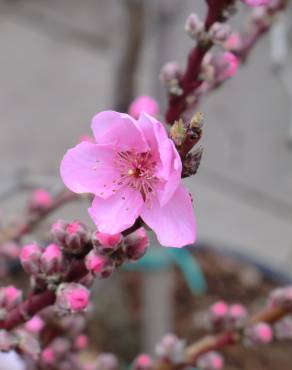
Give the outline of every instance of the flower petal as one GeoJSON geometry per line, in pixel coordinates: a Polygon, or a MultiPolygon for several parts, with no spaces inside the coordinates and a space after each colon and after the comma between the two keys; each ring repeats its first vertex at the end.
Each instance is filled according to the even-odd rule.
{"type": "Polygon", "coordinates": [[[91,206],[88,210],[90,215],[97,227],[99,232],[111,234],[115,234],[124,230],[133,225],[135,221],[138,217],[144,203],[141,194],[134,189],[124,187],[110,198],[105,200],[99,197],[95,197],[91,206]]]}
{"type": "Polygon", "coordinates": [[[179,155],[171,139],[167,135],[166,131],[162,124],[154,118],[145,113],[142,113],[138,122],[142,129],[149,146],[150,146],[152,155],[158,162],[157,171],[156,173],[157,177],[165,180],[165,185],[157,189],[158,198],[161,206],[165,205],[173,195],[180,183],[181,179],[182,163],[179,155]]]}
{"type": "Polygon", "coordinates": [[[75,147],[67,151],[61,163],[60,171],[63,182],[71,191],[78,193],[93,193],[102,197],[106,198],[113,195],[113,191],[117,190],[117,185],[114,183],[120,176],[114,165],[115,154],[110,146],[104,146],[86,142],[82,142],[75,147]]]}
{"type": "Polygon", "coordinates": [[[137,152],[143,152],[148,150],[149,148],[143,134],[136,121],[130,116],[126,114],[113,111],[104,111],[94,116],[92,122],[92,128],[97,144],[113,144],[118,150],[123,151],[135,150],[137,152]]]}
{"type": "Polygon", "coordinates": [[[191,198],[186,188],[182,185],[180,185],[168,203],[161,208],[157,199],[153,199],[151,207],[144,206],[141,213],[141,216],[145,223],[155,232],[160,243],[165,246],[176,247],[182,247],[194,243],[196,236],[196,227],[191,198]]]}

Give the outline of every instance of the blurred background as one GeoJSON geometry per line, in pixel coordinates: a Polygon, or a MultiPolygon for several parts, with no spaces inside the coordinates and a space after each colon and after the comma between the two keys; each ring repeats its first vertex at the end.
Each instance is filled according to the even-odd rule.
{"type": "MultiPolygon", "coordinates": [[[[38,184],[60,189],[59,165],[64,152],[78,141],[81,135],[90,134],[90,120],[96,112],[106,109],[124,110],[133,97],[140,94],[153,95],[165,107],[165,94],[158,81],[159,70],[166,61],[179,60],[184,67],[192,42],[184,32],[184,22],[189,13],[194,12],[204,15],[204,1],[192,0],[27,0],[0,0],[0,191],[1,213],[11,219],[21,209],[24,199],[9,198],[10,191],[20,182],[32,179],[38,184]]],[[[292,11],[288,9],[273,34],[261,41],[237,76],[205,100],[201,108],[205,116],[204,139],[204,154],[199,173],[186,181],[194,197],[198,228],[198,245],[209,245],[240,253],[292,276],[292,62],[292,48],[290,23],[292,11]]],[[[90,224],[84,205],[77,204],[62,211],[64,217],[82,217],[90,224]]],[[[242,28],[246,15],[244,11],[232,21],[235,27],[242,28]]],[[[172,278],[164,276],[165,283],[156,294],[167,294],[165,287],[172,278]]],[[[151,288],[155,286],[155,281],[150,281],[151,288]]],[[[167,316],[167,311],[162,311],[161,316],[167,316]]]]}

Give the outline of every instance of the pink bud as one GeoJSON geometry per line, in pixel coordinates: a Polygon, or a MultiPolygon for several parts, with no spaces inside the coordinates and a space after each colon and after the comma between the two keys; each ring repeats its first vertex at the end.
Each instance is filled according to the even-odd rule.
{"type": "Polygon", "coordinates": [[[241,0],[242,2],[251,7],[253,7],[269,5],[269,2],[270,4],[271,0],[241,0]]]}
{"type": "Polygon", "coordinates": [[[57,290],[57,294],[55,306],[63,313],[77,312],[82,311],[86,309],[89,303],[89,290],[81,284],[75,283],[64,283],[59,286],[57,290]]]}
{"type": "Polygon", "coordinates": [[[110,353],[103,353],[99,355],[98,355],[96,360],[95,369],[98,370],[118,370],[119,368],[119,364],[117,359],[116,356],[110,353]]]}
{"type": "Polygon", "coordinates": [[[29,202],[29,209],[34,212],[40,212],[50,208],[53,202],[53,199],[51,195],[47,190],[43,189],[39,188],[41,189],[36,189],[33,193],[29,202]]]}
{"type": "Polygon", "coordinates": [[[220,44],[225,42],[231,34],[231,27],[226,23],[215,22],[211,27],[209,31],[209,34],[213,42],[216,43],[220,44]]]}
{"type": "Polygon", "coordinates": [[[229,307],[228,306],[224,301],[218,301],[211,306],[208,311],[208,320],[210,324],[211,328],[216,330],[224,328],[228,314],[229,307]]]}
{"type": "Polygon", "coordinates": [[[239,304],[234,304],[229,307],[228,317],[229,315],[228,319],[231,328],[238,328],[243,327],[244,323],[245,324],[248,314],[248,313],[244,306],[243,306],[239,304]]]}
{"type": "Polygon", "coordinates": [[[220,370],[222,369],[224,365],[224,361],[222,356],[218,353],[214,351],[210,351],[198,357],[197,361],[197,365],[200,370],[220,370]]]}
{"type": "Polygon", "coordinates": [[[75,338],[74,343],[74,347],[79,350],[85,349],[88,345],[88,337],[86,335],[82,334],[80,335],[79,335],[75,338]]]}
{"type": "Polygon", "coordinates": [[[138,97],[130,104],[128,113],[134,118],[137,119],[140,117],[141,113],[145,112],[146,113],[152,116],[157,116],[159,113],[159,108],[158,104],[155,99],[154,99],[150,96],[149,96],[143,95],[145,96],[140,96],[138,97]]]}
{"type": "Polygon", "coordinates": [[[269,324],[262,322],[255,324],[246,328],[245,333],[245,341],[247,345],[267,344],[271,342],[273,338],[273,332],[271,327],[269,324]]]}
{"type": "Polygon", "coordinates": [[[45,324],[45,323],[40,316],[37,315],[33,317],[33,318],[26,322],[25,326],[26,330],[32,333],[38,333],[44,328],[45,324]]]}
{"type": "Polygon", "coordinates": [[[5,306],[7,310],[11,310],[12,309],[21,303],[23,296],[23,295],[22,291],[18,289],[13,286],[9,286],[5,288],[6,302],[5,306]]]}
{"type": "Polygon", "coordinates": [[[42,249],[36,244],[30,244],[22,247],[20,254],[20,260],[23,267],[26,272],[32,275],[37,275],[40,271],[40,258],[42,253],[42,249]]]}
{"type": "Polygon", "coordinates": [[[229,51],[235,51],[239,50],[242,44],[242,40],[240,34],[237,32],[233,32],[224,43],[224,48],[229,51]]]}
{"type": "Polygon", "coordinates": [[[95,250],[91,250],[87,255],[85,259],[85,263],[86,267],[92,274],[97,276],[101,278],[106,278],[110,276],[113,271],[115,267],[113,263],[111,258],[109,256],[105,255],[98,254],[95,250]]]}
{"type": "Polygon", "coordinates": [[[132,367],[133,369],[134,370],[152,370],[154,367],[152,358],[146,354],[140,354],[135,360],[132,367]]]}
{"type": "Polygon", "coordinates": [[[119,246],[119,245],[122,240],[122,235],[121,233],[115,234],[108,234],[97,232],[95,232],[93,237],[93,241],[100,251],[109,252],[116,250],[119,246]]]}
{"type": "Polygon", "coordinates": [[[147,250],[149,246],[149,240],[144,228],[139,228],[139,229],[132,233],[124,239],[125,244],[126,248],[126,252],[127,258],[134,261],[139,259],[143,257],[147,250]]]}
{"type": "Polygon", "coordinates": [[[173,85],[174,83],[178,83],[182,73],[179,64],[176,62],[170,62],[166,64],[165,64],[161,71],[159,76],[161,83],[167,86],[173,85]]]}
{"type": "Polygon", "coordinates": [[[204,33],[205,29],[204,22],[200,19],[198,15],[194,13],[192,13],[187,17],[185,25],[185,30],[189,36],[196,39],[196,38],[200,38],[204,33]]]}
{"type": "Polygon", "coordinates": [[[55,353],[53,348],[49,346],[50,347],[47,347],[42,351],[41,356],[42,362],[47,365],[53,365],[55,362],[56,358],[55,353]]]}
{"type": "Polygon", "coordinates": [[[41,264],[41,269],[45,274],[50,275],[58,273],[60,273],[63,267],[64,261],[62,252],[60,248],[57,244],[51,244],[46,247],[46,248],[43,253],[40,260],[41,264]]]}
{"type": "Polygon", "coordinates": [[[288,286],[286,287],[278,288],[272,291],[269,297],[268,302],[268,306],[273,307],[292,308],[292,286],[288,286]]]}
{"type": "Polygon", "coordinates": [[[229,52],[218,52],[214,54],[207,53],[204,58],[202,68],[202,78],[206,79],[206,80],[215,82],[220,83],[232,77],[236,74],[238,67],[239,63],[237,57],[233,54],[229,52]]]}
{"type": "Polygon", "coordinates": [[[174,335],[172,334],[166,334],[156,346],[155,349],[157,355],[161,358],[167,359],[173,362],[174,363],[179,363],[183,361],[184,356],[185,342],[174,335]]]}

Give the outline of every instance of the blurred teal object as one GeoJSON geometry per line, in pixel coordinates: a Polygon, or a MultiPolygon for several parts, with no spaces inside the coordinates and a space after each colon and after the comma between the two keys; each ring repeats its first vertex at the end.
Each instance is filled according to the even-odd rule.
{"type": "Polygon", "coordinates": [[[138,261],[133,263],[129,263],[124,266],[126,270],[150,272],[151,271],[160,270],[168,268],[172,264],[176,264],[181,271],[189,288],[193,294],[197,295],[205,293],[207,289],[207,284],[201,269],[193,255],[186,249],[164,248],[160,248],[150,247],[144,257],[138,261]]]}

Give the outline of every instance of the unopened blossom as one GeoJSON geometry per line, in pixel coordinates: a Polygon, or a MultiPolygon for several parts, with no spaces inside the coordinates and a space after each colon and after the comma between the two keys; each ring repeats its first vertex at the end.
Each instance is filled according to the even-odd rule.
{"type": "Polygon", "coordinates": [[[227,52],[208,53],[204,58],[202,66],[202,78],[210,82],[221,83],[235,75],[237,71],[239,63],[237,57],[233,53],[225,51],[227,52]]]}
{"type": "Polygon", "coordinates": [[[193,13],[187,17],[185,25],[185,30],[189,36],[196,39],[196,38],[201,38],[205,31],[205,28],[204,23],[197,14],[193,13]]]}
{"type": "Polygon", "coordinates": [[[268,323],[260,322],[258,323],[250,326],[246,328],[245,333],[245,342],[247,345],[268,344],[273,341],[273,332],[271,327],[268,323]]]}
{"type": "Polygon", "coordinates": [[[98,114],[93,118],[92,127],[96,140],[96,144],[85,142],[81,143],[66,153],[61,164],[61,176],[66,186],[71,190],[77,193],[91,193],[95,195],[92,205],[89,209],[89,213],[100,233],[116,234],[132,226],[139,216],[155,232],[161,244],[166,246],[181,247],[194,242],[196,231],[191,198],[188,192],[181,182],[182,163],[178,153],[161,123],[149,115],[144,113],[140,117],[138,121],[126,114],[110,111],[106,111],[98,114]]]}
{"type": "Polygon", "coordinates": [[[213,42],[216,43],[220,44],[225,42],[231,34],[231,28],[229,24],[225,23],[215,22],[211,27],[209,31],[209,35],[213,42]]]}
{"type": "Polygon", "coordinates": [[[127,236],[124,240],[125,248],[125,252],[128,259],[134,261],[139,259],[143,257],[147,250],[149,246],[149,241],[148,237],[144,228],[139,228],[139,229],[127,236]]]}
{"type": "Polygon", "coordinates": [[[149,355],[145,354],[140,354],[134,361],[132,367],[133,370],[150,370],[154,369],[154,364],[152,359],[149,355]]]}
{"type": "Polygon", "coordinates": [[[86,335],[82,334],[81,334],[77,336],[74,341],[74,348],[78,349],[79,350],[85,349],[88,345],[88,337],[86,335]]]}
{"type": "Polygon", "coordinates": [[[161,358],[167,359],[173,362],[174,363],[179,363],[183,361],[185,345],[185,341],[180,339],[173,334],[167,334],[158,342],[155,348],[155,351],[157,355],[161,358]]]}
{"type": "Polygon", "coordinates": [[[52,196],[47,190],[40,188],[34,191],[29,201],[29,209],[32,211],[38,212],[43,211],[51,207],[53,200],[52,196]]]}
{"type": "Polygon", "coordinates": [[[40,260],[41,268],[42,272],[43,272],[48,275],[56,274],[60,272],[64,266],[64,260],[62,252],[60,247],[56,244],[51,243],[53,244],[48,245],[42,254],[40,260]]]}
{"type": "Polygon", "coordinates": [[[62,313],[72,313],[82,311],[86,309],[89,303],[89,292],[87,288],[80,284],[76,283],[64,283],[59,286],[57,290],[55,307],[62,313]]]}
{"type": "Polygon", "coordinates": [[[49,365],[53,365],[55,363],[56,359],[56,355],[54,350],[52,346],[48,346],[42,351],[41,355],[41,359],[44,364],[49,365]]]}
{"type": "Polygon", "coordinates": [[[253,7],[269,5],[271,2],[271,0],[240,0],[244,3],[249,6],[253,7]]]}
{"type": "Polygon", "coordinates": [[[42,251],[41,247],[34,243],[23,246],[20,253],[20,261],[22,265],[22,266],[27,273],[34,275],[38,274],[40,271],[40,259],[42,252],[42,251]]]}
{"type": "Polygon", "coordinates": [[[219,301],[215,303],[209,308],[207,317],[210,328],[213,329],[217,330],[218,329],[222,329],[225,325],[227,319],[229,307],[224,301],[219,301]]]}
{"type": "Polygon", "coordinates": [[[92,239],[94,244],[97,248],[99,250],[103,252],[108,252],[113,251],[119,248],[119,246],[122,240],[122,235],[121,233],[113,234],[109,234],[97,232],[95,232],[92,239]]]}
{"type": "Polygon", "coordinates": [[[23,292],[19,289],[18,289],[13,286],[9,286],[5,288],[4,287],[5,293],[5,306],[7,310],[11,310],[12,309],[21,303],[23,296],[23,292]]]}
{"type": "Polygon", "coordinates": [[[220,370],[224,367],[224,362],[223,358],[219,353],[214,351],[211,351],[206,353],[199,356],[197,360],[197,365],[198,369],[203,370],[220,370]]]}
{"type": "Polygon", "coordinates": [[[22,353],[30,356],[35,360],[37,359],[41,351],[40,344],[39,342],[34,335],[22,329],[18,329],[16,333],[17,339],[17,349],[22,353]]]}
{"type": "Polygon", "coordinates": [[[269,298],[268,299],[268,306],[271,307],[288,308],[292,308],[292,285],[289,286],[281,287],[273,290],[270,294],[269,298]]]}
{"type": "Polygon", "coordinates": [[[229,327],[232,328],[242,328],[245,323],[248,316],[248,313],[246,309],[243,305],[239,304],[234,304],[230,306],[228,312],[228,317],[229,327]]]}
{"type": "Polygon", "coordinates": [[[119,368],[119,364],[117,358],[114,354],[108,353],[103,353],[99,355],[98,355],[96,359],[95,368],[97,370],[118,370],[119,368]]]}
{"type": "Polygon", "coordinates": [[[237,32],[232,32],[231,34],[224,43],[223,45],[225,49],[232,52],[232,51],[236,51],[239,50],[242,45],[242,39],[239,33],[237,32]]]}
{"type": "Polygon", "coordinates": [[[152,116],[157,116],[159,113],[159,106],[156,100],[150,96],[145,95],[137,97],[131,104],[130,104],[128,112],[130,116],[132,116],[134,119],[138,119],[143,112],[144,112],[152,116]]]}
{"type": "Polygon", "coordinates": [[[115,267],[112,260],[109,256],[100,254],[94,250],[92,250],[87,255],[85,259],[85,264],[88,271],[92,273],[92,274],[101,278],[105,278],[109,277],[114,270],[115,267]]]}
{"type": "Polygon", "coordinates": [[[38,333],[44,328],[45,324],[44,320],[39,316],[37,315],[36,315],[30,319],[30,320],[25,323],[25,329],[30,332],[33,333],[38,333]]]}

